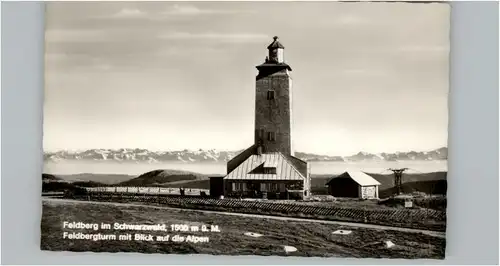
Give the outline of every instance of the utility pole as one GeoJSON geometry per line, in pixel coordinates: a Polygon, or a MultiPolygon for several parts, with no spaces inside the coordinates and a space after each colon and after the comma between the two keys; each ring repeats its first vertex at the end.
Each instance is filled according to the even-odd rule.
{"type": "Polygon", "coordinates": [[[397,195],[400,195],[402,192],[402,175],[404,171],[408,170],[408,168],[403,168],[399,169],[388,169],[388,170],[393,172],[394,174],[395,180],[394,178],[394,183],[396,190],[397,195]]]}

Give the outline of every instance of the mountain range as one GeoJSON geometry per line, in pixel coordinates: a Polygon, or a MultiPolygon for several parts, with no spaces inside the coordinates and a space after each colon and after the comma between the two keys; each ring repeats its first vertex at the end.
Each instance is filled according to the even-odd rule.
{"type": "MultiPolygon", "coordinates": [[[[227,162],[242,151],[220,151],[212,149],[208,150],[157,151],[152,151],[145,149],[91,149],[83,151],[68,151],[44,152],[44,161],[79,160],[95,160],[102,161],[106,160],[113,161],[127,161],[146,162],[151,163],[168,161],[191,162],[227,162]]],[[[309,153],[299,152],[295,152],[295,156],[305,161],[328,162],[334,161],[341,162],[380,161],[422,161],[447,160],[448,150],[446,146],[435,150],[416,152],[418,151],[373,154],[365,152],[360,152],[350,156],[338,156],[320,155],[309,153]]]]}

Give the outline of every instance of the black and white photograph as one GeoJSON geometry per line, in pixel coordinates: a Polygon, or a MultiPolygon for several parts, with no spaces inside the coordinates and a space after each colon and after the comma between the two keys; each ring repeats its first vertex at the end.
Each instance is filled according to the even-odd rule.
{"type": "Polygon", "coordinates": [[[367,1],[277,2],[191,2],[45,2],[43,141],[42,207],[40,249],[48,251],[185,254],[411,259],[444,259],[446,250],[449,65],[450,61],[450,4],[441,1],[371,2],[367,1]]]}

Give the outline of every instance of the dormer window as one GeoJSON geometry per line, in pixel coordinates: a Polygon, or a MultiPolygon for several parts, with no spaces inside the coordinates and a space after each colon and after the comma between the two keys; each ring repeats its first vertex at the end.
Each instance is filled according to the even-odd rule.
{"type": "Polygon", "coordinates": [[[264,174],[276,174],[276,168],[274,167],[264,167],[264,174]]]}
{"type": "Polygon", "coordinates": [[[274,100],[275,98],[275,91],[273,90],[269,90],[267,93],[267,100],[274,100]]]}

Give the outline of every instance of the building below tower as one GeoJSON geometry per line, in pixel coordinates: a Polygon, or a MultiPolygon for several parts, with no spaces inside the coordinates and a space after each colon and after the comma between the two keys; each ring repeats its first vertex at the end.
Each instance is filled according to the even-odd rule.
{"type": "Polygon", "coordinates": [[[224,178],[224,194],[229,197],[259,198],[278,199],[300,199],[309,196],[310,187],[308,163],[292,156],[285,155],[279,152],[274,153],[254,154],[249,156],[240,164],[229,172],[224,178]]]}

